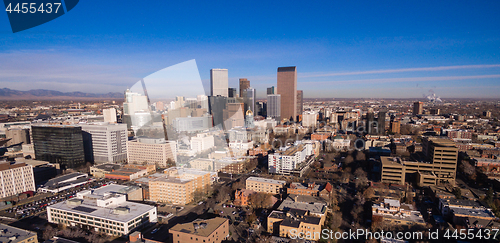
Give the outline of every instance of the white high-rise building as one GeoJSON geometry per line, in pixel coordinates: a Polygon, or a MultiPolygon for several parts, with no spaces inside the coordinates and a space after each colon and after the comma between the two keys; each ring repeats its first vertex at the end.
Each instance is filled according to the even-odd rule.
{"type": "Polygon", "coordinates": [[[32,165],[28,165],[23,162],[18,162],[12,163],[8,162],[0,163],[0,198],[16,195],[23,192],[30,191],[35,191],[34,174],[32,165]]]}
{"type": "Polygon", "coordinates": [[[127,142],[127,156],[129,164],[154,164],[158,167],[162,168],[166,168],[168,164],[168,158],[174,163],[177,159],[177,143],[174,141],[167,141],[163,138],[158,139],[152,138],[138,138],[138,139],[127,142]]]}
{"type": "Polygon", "coordinates": [[[191,150],[196,153],[204,151],[214,147],[214,139],[213,135],[209,135],[202,133],[201,134],[197,134],[197,136],[191,138],[191,150]]]}
{"type": "Polygon", "coordinates": [[[127,159],[127,149],[126,144],[128,139],[127,134],[127,124],[122,124],[97,123],[93,124],[89,124],[81,125],[83,131],[89,133],[92,145],[93,156],[96,163],[124,163],[127,159]]]}
{"type": "Polygon", "coordinates": [[[124,114],[127,115],[134,115],[136,111],[137,112],[142,111],[149,111],[148,103],[147,101],[147,97],[138,93],[132,92],[128,89],[125,93],[125,101],[123,104],[124,114]]]}
{"type": "Polygon", "coordinates": [[[117,116],[116,109],[114,108],[109,108],[107,109],[103,109],[104,122],[112,123],[116,123],[117,121],[117,116]]]}
{"type": "Polygon", "coordinates": [[[271,117],[274,118],[279,121],[280,120],[281,108],[281,95],[277,94],[272,94],[267,96],[267,117],[271,117]]]}
{"type": "Polygon", "coordinates": [[[251,110],[253,114],[256,114],[255,106],[256,96],[256,91],[255,89],[250,87],[250,88],[244,90],[244,101],[246,106],[246,110],[251,110]]]}
{"type": "Polygon", "coordinates": [[[272,154],[268,154],[268,169],[269,173],[282,174],[289,174],[301,163],[306,160],[307,157],[313,154],[313,148],[311,143],[307,143],[305,144],[300,144],[289,148],[284,151],[278,151],[272,154]]]}
{"type": "Polygon", "coordinates": [[[228,97],[228,70],[226,69],[211,69],[210,72],[210,82],[211,96],[216,96],[220,95],[221,96],[228,97]]]}
{"type": "Polygon", "coordinates": [[[206,109],[208,112],[208,97],[205,95],[198,95],[197,98],[197,100],[202,109],[206,109]]]}
{"type": "Polygon", "coordinates": [[[315,112],[303,112],[302,117],[302,125],[306,127],[315,127],[317,122],[317,115],[319,115],[315,112]]]}

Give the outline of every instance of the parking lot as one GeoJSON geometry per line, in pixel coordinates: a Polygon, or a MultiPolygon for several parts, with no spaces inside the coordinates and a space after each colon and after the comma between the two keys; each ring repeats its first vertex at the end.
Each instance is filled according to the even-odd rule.
{"type": "Polygon", "coordinates": [[[99,181],[93,181],[86,184],[62,191],[56,194],[50,193],[38,193],[32,197],[26,199],[19,202],[14,206],[10,208],[0,211],[1,216],[13,218],[18,219],[23,219],[29,217],[34,216],[46,211],[46,207],[62,201],[66,200],[75,196],[77,192],[84,190],[97,188],[110,182],[105,180],[99,181]]]}

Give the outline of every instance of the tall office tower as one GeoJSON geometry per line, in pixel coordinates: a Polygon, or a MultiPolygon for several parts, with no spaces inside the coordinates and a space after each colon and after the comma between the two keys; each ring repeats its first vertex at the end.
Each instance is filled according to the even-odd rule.
{"type": "Polygon", "coordinates": [[[233,98],[237,97],[237,89],[235,88],[228,88],[228,97],[232,97],[233,98]]]}
{"type": "Polygon", "coordinates": [[[267,95],[275,94],[275,87],[273,86],[268,88],[267,89],[267,95]]]}
{"type": "Polygon", "coordinates": [[[103,109],[104,122],[112,123],[116,123],[117,121],[117,116],[116,109],[114,108],[109,108],[107,109],[103,109]]]}
{"type": "Polygon", "coordinates": [[[257,114],[255,114],[261,116],[265,117],[266,115],[266,113],[267,103],[263,102],[256,102],[256,108],[257,114]]]}
{"type": "Polygon", "coordinates": [[[296,67],[294,66],[292,67],[279,67],[277,73],[277,94],[281,95],[281,119],[291,119],[295,120],[297,116],[297,74],[296,67]]]}
{"type": "Polygon", "coordinates": [[[157,102],[156,103],[156,110],[159,111],[165,111],[164,102],[160,101],[159,101],[157,102]]]}
{"type": "Polygon", "coordinates": [[[240,97],[243,97],[244,93],[244,90],[248,89],[249,87],[250,89],[250,81],[245,78],[240,78],[239,81],[239,88],[240,94],[239,92],[240,97]]]}
{"type": "Polygon", "coordinates": [[[210,80],[211,96],[219,96],[228,97],[228,70],[226,69],[211,69],[210,72],[210,80]]]}
{"type": "Polygon", "coordinates": [[[21,143],[25,144],[29,144],[31,143],[30,136],[29,128],[9,128],[5,131],[6,139],[10,139],[6,144],[6,146],[8,146],[21,143]]]}
{"type": "Polygon", "coordinates": [[[218,126],[223,129],[224,123],[224,118],[223,113],[224,115],[224,109],[226,109],[227,101],[228,98],[223,96],[210,96],[209,98],[208,96],[209,109],[211,116],[212,114],[213,121],[213,125],[214,127],[218,126]]]}
{"type": "Polygon", "coordinates": [[[32,126],[32,135],[35,153],[37,159],[60,164],[62,168],[73,168],[75,169],[85,165],[85,155],[82,128],[78,126],[72,126],[66,125],[62,126],[58,125],[41,125],[39,126],[32,126]]]}
{"type": "Polygon", "coordinates": [[[89,124],[81,125],[85,137],[87,132],[90,136],[90,142],[92,145],[92,151],[93,161],[97,163],[121,163],[126,162],[127,156],[126,144],[128,139],[127,132],[127,128],[126,124],[117,124],[98,123],[94,124],[89,124]]]}
{"type": "Polygon", "coordinates": [[[301,90],[297,90],[297,114],[302,114],[303,110],[303,91],[301,90]]]}
{"type": "Polygon", "coordinates": [[[267,95],[267,117],[271,117],[277,120],[278,121],[280,120],[281,112],[281,95],[277,94],[273,94],[271,95],[267,95]]]}
{"type": "Polygon", "coordinates": [[[199,108],[206,109],[206,111],[210,110],[208,108],[208,96],[204,95],[197,95],[197,100],[200,106],[201,107],[199,108]]]}
{"type": "Polygon", "coordinates": [[[366,122],[365,126],[366,130],[365,132],[368,134],[373,135],[377,134],[377,131],[376,131],[378,128],[377,124],[375,122],[375,117],[372,109],[370,108],[367,113],[366,116],[366,122]]]}
{"type": "Polygon", "coordinates": [[[136,93],[131,91],[127,89],[125,92],[125,101],[123,104],[124,115],[134,115],[136,111],[137,112],[144,111],[148,111],[149,107],[148,103],[147,96],[136,93]]]}
{"type": "Polygon", "coordinates": [[[128,128],[134,130],[136,133],[140,128],[144,126],[151,121],[151,114],[149,108],[149,104],[147,96],[136,93],[131,91],[127,89],[125,92],[125,101],[123,104],[123,122],[126,123],[128,128]]]}
{"type": "Polygon", "coordinates": [[[245,89],[243,94],[244,94],[245,112],[248,110],[251,110],[255,115],[255,109],[256,93],[255,89],[254,89],[250,87],[246,89],[245,89]]]}
{"type": "Polygon", "coordinates": [[[386,112],[384,111],[379,111],[377,120],[378,122],[378,134],[381,135],[385,134],[386,118],[386,112]]]}
{"type": "Polygon", "coordinates": [[[415,102],[413,106],[413,115],[416,115],[423,114],[423,102],[415,102]]]}

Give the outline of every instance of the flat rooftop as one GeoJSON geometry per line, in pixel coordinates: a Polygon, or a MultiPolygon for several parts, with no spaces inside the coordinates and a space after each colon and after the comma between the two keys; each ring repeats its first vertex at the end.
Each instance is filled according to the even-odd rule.
{"type": "Polygon", "coordinates": [[[286,184],[286,181],[280,180],[269,179],[265,178],[257,177],[250,177],[245,181],[251,181],[267,183],[276,184],[282,184],[282,185],[286,184]]]}
{"type": "Polygon", "coordinates": [[[473,217],[492,218],[492,219],[496,218],[494,214],[489,210],[484,208],[480,209],[462,208],[453,207],[451,210],[454,214],[465,215],[470,216],[468,217],[473,217]]]}
{"type": "Polygon", "coordinates": [[[81,205],[69,205],[64,201],[47,207],[47,208],[61,210],[87,216],[103,219],[125,223],[146,213],[155,208],[156,207],[144,204],[129,202],[128,201],[110,206],[111,207],[100,207],[95,205],[95,203],[89,202],[89,200],[84,199],[81,205]],[[116,214],[112,209],[116,208],[128,208],[129,212],[126,214],[116,214]]]}
{"type": "Polygon", "coordinates": [[[290,197],[289,197],[283,201],[278,208],[278,210],[284,211],[288,211],[292,209],[297,209],[307,211],[314,214],[322,214],[326,213],[327,208],[325,203],[311,202],[302,202],[294,201],[294,199],[290,197]]]}
{"type": "Polygon", "coordinates": [[[3,224],[0,224],[0,242],[20,242],[34,236],[36,237],[37,234],[33,232],[21,229],[7,225],[3,224]]]}
{"type": "MultiPolygon", "coordinates": [[[[205,220],[199,219],[189,223],[179,224],[177,224],[171,228],[170,227],[170,231],[174,231],[179,232],[186,233],[203,237],[207,237],[209,236],[217,229],[229,219],[218,217],[214,218],[205,220]],[[196,231],[195,229],[195,223],[197,227],[196,231]]],[[[229,233],[229,228],[228,230],[228,235],[229,233]]],[[[219,236],[222,237],[226,237],[224,236],[219,236]]]]}

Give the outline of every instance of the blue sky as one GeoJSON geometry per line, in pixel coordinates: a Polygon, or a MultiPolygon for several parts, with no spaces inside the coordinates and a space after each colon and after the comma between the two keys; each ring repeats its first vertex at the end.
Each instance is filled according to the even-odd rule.
{"type": "Polygon", "coordinates": [[[13,34],[5,12],[0,13],[0,87],[26,90],[40,88],[64,91],[77,91],[98,93],[121,92],[141,78],[162,69],[195,58],[203,82],[208,83],[210,68],[229,68],[230,87],[237,87],[237,78],[248,78],[259,96],[263,96],[266,87],[276,84],[276,69],[280,66],[298,66],[298,88],[304,90],[305,97],[419,98],[433,90],[440,97],[477,97],[500,98],[500,1],[212,1],[118,1],[83,0],[72,10],[59,18],[40,26],[13,34]]]}

